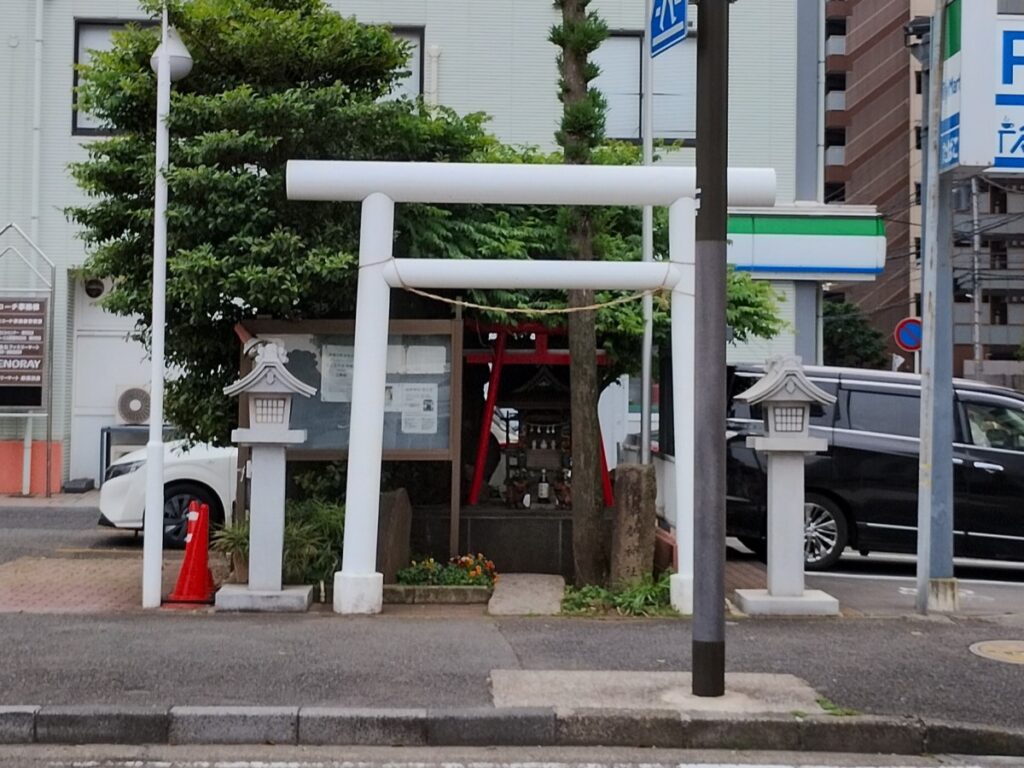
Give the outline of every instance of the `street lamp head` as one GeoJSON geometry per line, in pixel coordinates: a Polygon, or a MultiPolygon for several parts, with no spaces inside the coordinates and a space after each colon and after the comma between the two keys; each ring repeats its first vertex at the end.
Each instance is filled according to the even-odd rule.
{"type": "MultiPolygon", "coordinates": [[[[191,55],[174,28],[172,27],[167,29],[168,55],[170,66],[170,80],[174,82],[182,79],[188,75],[192,68],[193,62],[191,55]]],[[[162,43],[153,54],[150,61],[151,69],[157,74],[161,49],[162,43]]]]}

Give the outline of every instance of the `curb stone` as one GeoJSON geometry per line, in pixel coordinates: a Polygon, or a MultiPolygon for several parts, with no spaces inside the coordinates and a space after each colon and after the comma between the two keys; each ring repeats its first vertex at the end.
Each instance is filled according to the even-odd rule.
{"type": "Polygon", "coordinates": [[[298,714],[298,744],[307,745],[423,746],[427,745],[427,711],[423,709],[356,709],[317,707],[302,707],[298,714]]]}
{"type": "Polygon", "coordinates": [[[298,744],[298,707],[248,707],[234,706],[214,707],[205,706],[201,707],[171,707],[170,715],[169,744],[298,744]]]}
{"type": "Polygon", "coordinates": [[[35,741],[35,720],[40,707],[24,706],[0,706],[0,744],[16,744],[31,743],[35,741]]]}
{"type": "Polygon", "coordinates": [[[552,746],[556,744],[555,712],[551,708],[470,708],[466,709],[436,709],[427,711],[427,743],[432,746],[552,746]]]}
{"type": "Polygon", "coordinates": [[[800,748],[806,751],[847,752],[862,753],[869,752],[893,754],[921,754],[925,752],[925,726],[918,718],[909,718],[865,716],[846,717],[823,716],[818,715],[803,718],[800,723],[800,748]]]}
{"type": "Polygon", "coordinates": [[[129,706],[14,706],[0,706],[0,744],[79,744],[92,743],[131,744],[274,744],[395,746],[616,746],[849,752],[867,754],[942,754],[1024,756],[1024,729],[905,717],[853,716],[849,717],[773,715],[750,716],[682,713],[674,710],[648,710],[517,708],[432,709],[217,706],[157,708],[129,706]]]}
{"type": "Polygon", "coordinates": [[[587,746],[677,748],[684,743],[683,719],[678,711],[670,710],[640,711],[635,710],[581,709],[557,711],[555,741],[558,746],[587,746]]]}
{"type": "Polygon", "coordinates": [[[952,753],[982,755],[1024,756],[1024,729],[1000,728],[991,726],[930,720],[923,720],[925,731],[924,749],[930,753],[952,753]]]}
{"type": "Polygon", "coordinates": [[[145,744],[166,742],[168,737],[168,713],[166,709],[150,707],[127,707],[107,705],[82,705],[78,706],[45,706],[37,711],[35,719],[35,742],[52,744],[73,743],[85,744],[93,743],[145,744]]]}
{"type": "Polygon", "coordinates": [[[795,717],[786,715],[759,715],[745,716],[686,714],[683,718],[683,748],[690,749],[764,750],[775,751],[800,751],[800,723],[795,717]]]}

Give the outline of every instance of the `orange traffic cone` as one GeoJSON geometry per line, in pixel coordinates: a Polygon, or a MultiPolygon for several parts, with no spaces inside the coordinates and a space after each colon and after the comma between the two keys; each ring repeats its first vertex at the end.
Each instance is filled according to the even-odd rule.
{"type": "Polygon", "coordinates": [[[189,508],[185,556],[175,589],[168,598],[168,602],[199,603],[211,603],[214,597],[215,587],[208,563],[208,506],[192,501],[189,508]]]}

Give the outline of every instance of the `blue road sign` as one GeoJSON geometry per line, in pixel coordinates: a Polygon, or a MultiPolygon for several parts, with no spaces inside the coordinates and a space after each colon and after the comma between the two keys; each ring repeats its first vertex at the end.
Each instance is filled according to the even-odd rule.
{"type": "Polygon", "coordinates": [[[908,317],[898,323],[894,333],[894,339],[897,345],[903,350],[909,352],[915,352],[921,349],[923,334],[921,320],[915,317],[908,317]]]}
{"type": "Polygon", "coordinates": [[[680,42],[687,36],[687,0],[654,0],[650,25],[651,57],[656,56],[680,42]]]}

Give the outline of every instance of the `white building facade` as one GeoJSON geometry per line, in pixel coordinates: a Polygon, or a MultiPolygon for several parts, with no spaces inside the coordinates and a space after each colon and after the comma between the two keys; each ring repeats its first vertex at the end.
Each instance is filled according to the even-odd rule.
{"type": "MultiPolygon", "coordinates": [[[[125,389],[147,385],[148,367],[142,347],[126,338],[133,322],[103,312],[75,274],[87,256],[63,210],[84,200],[67,171],[68,164],[85,158],[84,146],[101,129],[91,117],[73,111],[74,63],[88,58],[88,49],[107,46],[110,31],[127,22],[149,21],[133,0],[1,0],[6,34],[0,53],[0,176],[0,225],[16,222],[56,265],[53,404],[52,485],[71,478],[99,478],[101,429],[118,424],[118,397],[125,389]]],[[[762,360],[767,354],[798,353],[808,360],[820,360],[820,284],[829,280],[873,279],[884,261],[884,238],[874,210],[820,207],[821,146],[804,128],[821,120],[821,3],[799,0],[745,1],[733,4],[730,87],[730,165],[777,169],[780,208],[773,212],[733,212],[730,261],[776,284],[787,329],[776,339],[732,349],[733,359],[762,360]]],[[[466,113],[484,111],[493,118],[488,128],[503,142],[555,149],[554,135],[562,112],[557,96],[556,50],[547,35],[560,16],[551,2],[512,0],[502,3],[459,0],[331,0],[337,11],[368,23],[386,23],[412,44],[413,54],[401,92],[466,113]]],[[[640,0],[602,0],[594,5],[614,33],[595,56],[604,71],[596,84],[607,96],[609,137],[640,140],[640,65],[645,21],[640,0]]],[[[689,145],[668,154],[664,162],[693,164],[696,42],[692,38],[658,58],[655,68],[655,135],[689,145]]],[[[24,419],[0,419],[0,493],[21,493],[24,419]]],[[[38,457],[46,455],[45,432],[36,418],[30,492],[41,492],[46,485],[38,457]]],[[[0,257],[0,297],[24,278],[0,257]]]]}

